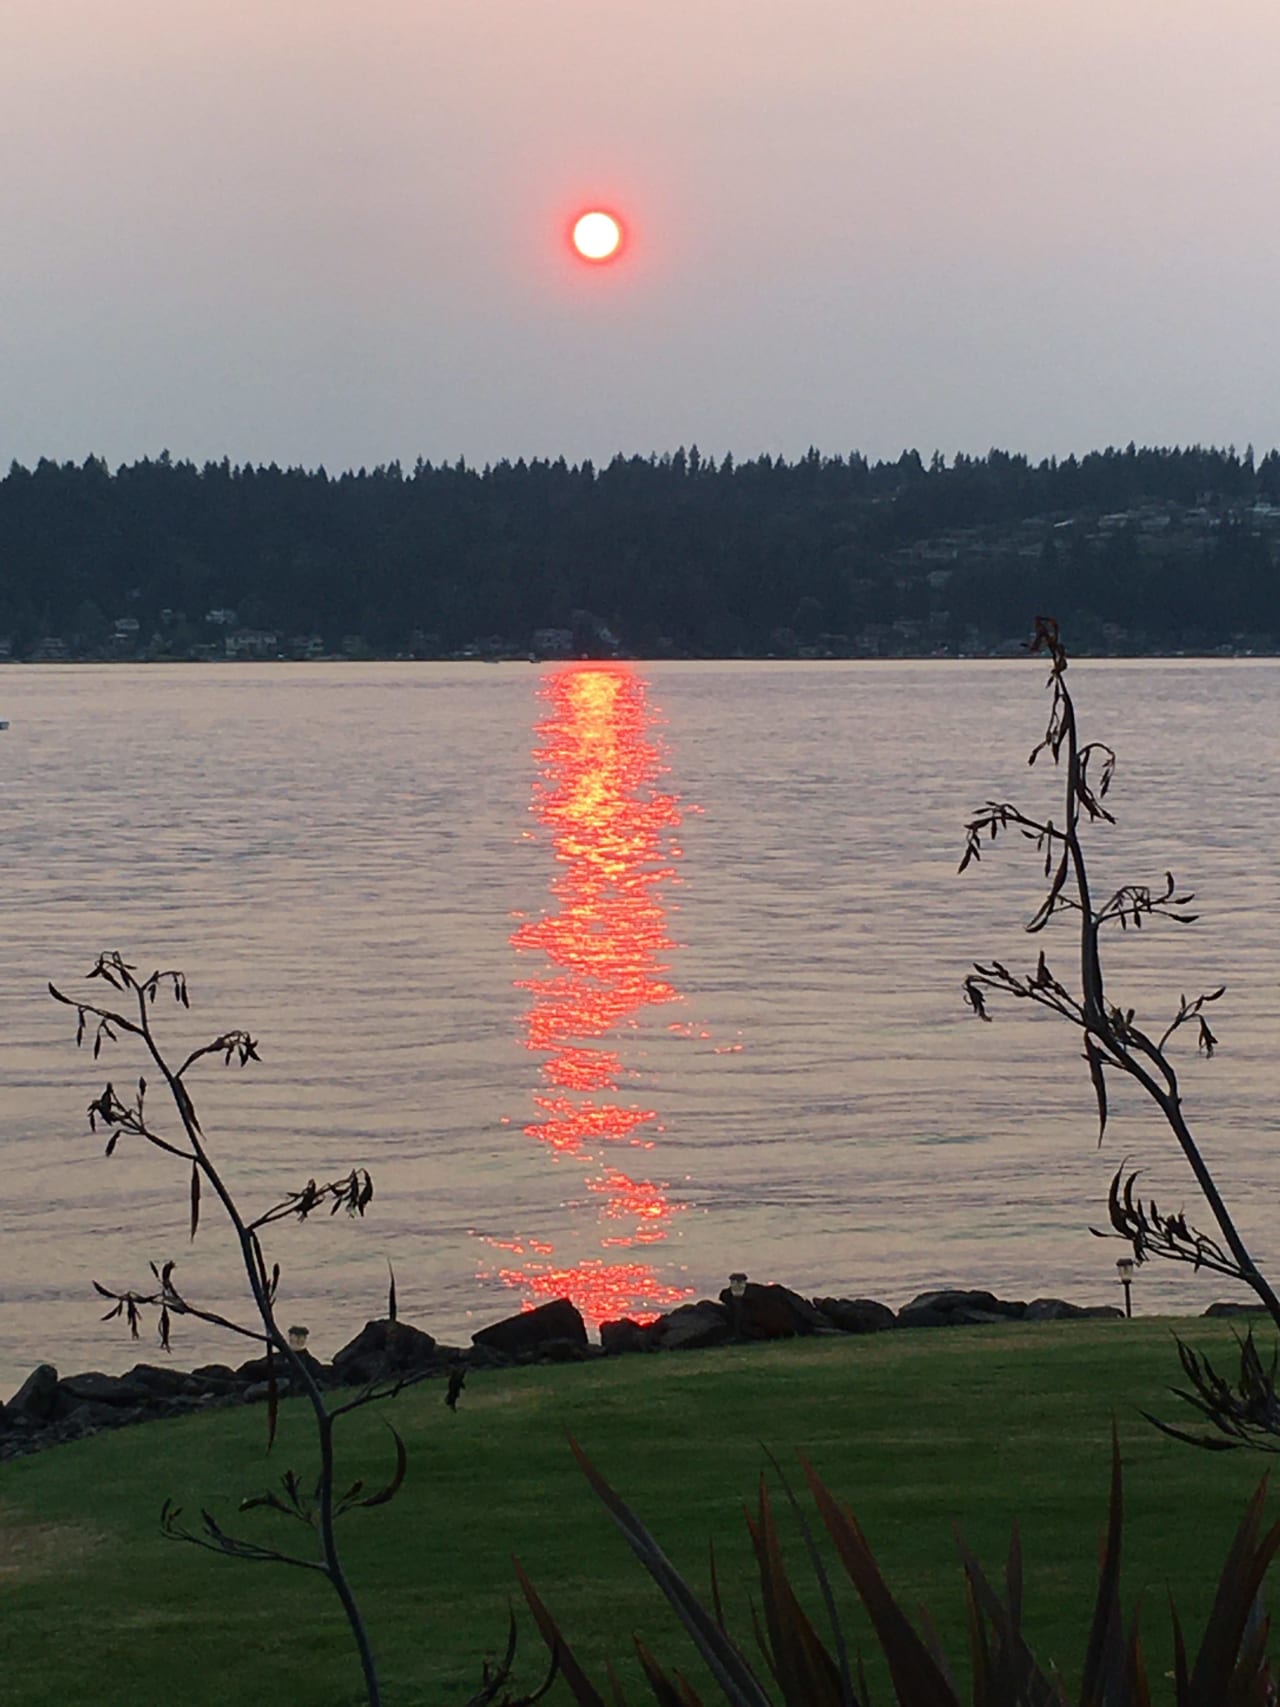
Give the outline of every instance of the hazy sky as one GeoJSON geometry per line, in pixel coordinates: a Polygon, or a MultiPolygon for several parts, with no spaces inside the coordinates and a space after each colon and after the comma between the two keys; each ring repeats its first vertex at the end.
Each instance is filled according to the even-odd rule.
{"type": "Polygon", "coordinates": [[[348,466],[390,460],[609,455],[698,443],[705,453],[984,450],[994,444],[1038,455],[1116,442],[1280,443],[1280,4],[1275,0],[138,0],[0,0],[0,458],[176,455],[348,466]],[[571,259],[563,236],[570,214],[598,199],[618,207],[631,226],[625,258],[594,271],[571,259]]]}

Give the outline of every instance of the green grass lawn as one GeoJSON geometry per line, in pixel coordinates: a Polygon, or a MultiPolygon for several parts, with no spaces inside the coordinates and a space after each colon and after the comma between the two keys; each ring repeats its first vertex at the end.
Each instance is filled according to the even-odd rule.
{"type": "MultiPolygon", "coordinates": [[[[742,1517],[770,1448],[788,1468],[800,1449],[859,1517],[892,1585],[910,1608],[926,1601],[952,1655],[963,1653],[963,1593],[951,1532],[958,1525],[988,1567],[998,1567],[1016,1514],[1027,1554],[1027,1622],[1036,1651],[1074,1679],[1082,1656],[1107,1493],[1111,1417],[1119,1422],[1126,1477],[1125,1604],[1143,1595],[1145,1635],[1156,1678],[1169,1667],[1166,1589],[1196,1632],[1231,1533],[1265,1462],[1254,1454],[1200,1454],[1160,1436],[1137,1415],[1141,1407],[1184,1421],[1166,1388],[1179,1376],[1171,1327],[1230,1361],[1231,1330],[1221,1324],[1105,1321],[922,1331],[473,1374],[454,1416],[434,1383],[348,1421],[341,1468],[374,1482],[393,1462],[383,1418],[392,1419],[410,1447],[410,1475],[397,1502],[343,1520],[349,1568],[365,1608],[391,1707],[463,1702],[478,1682],[482,1657],[500,1652],[515,1584],[509,1556],[518,1554],[591,1669],[608,1653],[626,1659],[633,1630],[675,1658],[687,1651],[669,1612],[573,1465],[564,1437],[570,1430],[700,1587],[713,1538],[732,1623],[748,1644],[749,1546],[742,1517]]],[[[0,1699],[17,1707],[212,1707],[259,1700],[323,1707],[362,1700],[358,1668],[331,1591],[307,1573],[225,1560],[159,1536],[156,1514],[168,1494],[194,1515],[203,1504],[260,1539],[307,1540],[304,1531],[267,1511],[234,1518],[239,1498],[266,1488],[285,1467],[309,1468],[304,1412],[289,1404],[274,1453],[265,1455],[263,1408],[222,1411],[102,1436],[0,1466],[0,1699]]],[[[540,1676],[544,1649],[522,1611],[522,1680],[540,1676]]]]}

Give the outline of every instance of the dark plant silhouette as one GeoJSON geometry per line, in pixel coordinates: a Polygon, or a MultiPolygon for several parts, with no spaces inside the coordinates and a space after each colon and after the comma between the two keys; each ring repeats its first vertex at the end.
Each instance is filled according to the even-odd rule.
{"type": "MultiPolygon", "coordinates": [[[[830,1576],[798,1499],[779,1471],[786,1499],[795,1514],[818,1586],[823,1613],[816,1623],[805,1609],[786,1565],[769,1489],[762,1475],[755,1514],[747,1517],[758,1575],[759,1610],[751,1620],[765,1670],[758,1672],[727,1627],[713,1553],[709,1605],[670,1564],[659,1544],[574,1441],[570,1443],[593,1489],[682,1622],[715,1680],[715,1699],[737,1707],[873,1707],[865,1670],[838,1613],[830,1576]]],[[[1136,1616],[1126,1622],[1118,1590],[1124,1513],[1119,1447],[1113,1431],[1109,1518],[1078,1694],[1072,1697],[1056,1672],[1037,1663],[1022,1630],[1023,1564],[1017,1528],[1011,1538],[1002,1593],[962,1541],[958,1543],[965,1581],[972,1685],[970,1700],[978,1707],[1147,1707],[1152,1699],[1136,1616]]],[[[1214,1602],[1197,1654],[1190,1656],[1176,1612],[1171,1608],[1175,1653],[1175,1707],[1272,1707],[1276,1696],[1267,1652],[1269,1622],[1261,1612],[1259,1589],[1280,1543],[1280,1522],[1262,1533],[1263,1483],[1249,1501],[1218,1579],[1214,1602]]],[[[841,1565],[864,1604],[900,1707],[961,1707],[962,1696],[926,1614],[917,1629],[891,1592],[857,1520],[802,1458],[803,1475],[841,1565]]],[[[579,1707],[605,1707],[606,1696],[591,1681],[532,1582],[517,1562],[516,1567],[535,1620],[579,1707]]],[[[662,1707],[702,1707],[705,1699],[678,1671],[669,1670],[638,1636],[634,1647],[653,1698],[662,1707]]],[[[627,1707],[613,1664],[608,1667],[612,1707],[627,1707]]]]}
{"type": "MultiPolygon", "coordinates": [[[[1077,936],[1078,982],[1069,986],[1055,975],[1042,949],[1034,972],[1014,972],[997,961],[976,965],[965,981],[965,993],[977,1017],[986,1021],[988,991],[1030,1001],[1071,1022],[1079,1031],[1098,1107],[1100,1143],[1108,1116],[1107,1074],[1120,1071],[1138,1084],[1159,1110],[1188,1163],[1217,1229],[1209,1234],[1190,1224],[1183,1213],[1167,1213],[1137,1192],[1138,1173],[1122,1163],[1113,1177],[1108,1202],[1111,1230],[1131,1245],[1136,1263],[1160,1256],[1245,1283],[1280,1329],[1280,1300],[1246,1246],[1186,1119],[1171,1046],[1177,1034],[1189,1030],[1201,1051],[1212,1057],[1217,1041],[1204,1011],[1224,994],[1224,986],[1189,998],[1183,994],[1168,1021],[1150,1032],[1139,1024],[1134,1009],[1118,1006],[1107,995],[1102,948],[1104,933],[1112,927],[1141,929],[1146,920],[1167,919],[1180,924],[1194,923],[1191,893],[1180,893],[1171,872],[1159,887],[1128,883],[1099,903],[1091,892],[1082,834],[1087,825],[1115,822],[1104,802],[1114,776],[1116,755],[1108,745],[1080,741],[1075,705],[1066,681],[1068,659],[1055,622],[1038,617],[1030,650],[1047,655],[1052,703],[1045,735],[1029,755],[1031,765],[1045,752],[1063,772],[1064,797],[1060,821],[1028,815],[1012,803],[991,801],[969,822],[961,872],[981,858],[983,846],[1011,827],[1033,842],[1042,857],[1049,888],[1026,930],[1038,934],[1058,915],[1073,915],[1077,936]]],[[[1207,1365],[1183,1350],[1183,1362],[1200,1407],[1212,1420],[1223,1393],[1217,1378],[1201,1383],[1207,1365]]],[[[1242,1367],[1242,1382],[1253,1383],[1262,1365],[1252,1370],[1242,1367]]],[[[1257,1412],[1242,1390],[1238,1400],[1257,1412]]]]}
{"type": "Polygon", "coordinates": [[[1213,1451],[1244,1447],[1280,1454],[1280,1397],[1275,1390],[1280,1354],[1275,1348],[1268,1363],[1258,1353],[1251,1327],[1243,1339],[1237,1339],[1240,1370],[1234,1383],[1219,1374],[1207,1356],[1197,1352],[1178,1339],[1176,1348],[1190,1387],[1172,1389],[1212,1426],[1213,1434],[1193,1434],[1173,1426],[1144,1411],[1148,1421],[1173,1438],[1213,1451]]]}
{"type": "MultiPolygon", "coordinates": [[[[137,1138],[189,1168],[190,1236],[194,1240],[209,1193],[217,1200],[237,1242],[253,1308],[252,1320],[239,1322],[193,1302],[176,1283],[174,1261],[150,1264],[153,1283],[148,1290],[117,1291],[95,1282],[96,1290],[112,1303],[103,1320],[123,1318],[136,1339],[143,1310],[157,1312],[160,1344],[170,1350],[173,1319],[189,1316],[263,1347],[268,1445],[274,1441],[281,1387],[306,1399],[314,1421],[319,1471],[305,1479],[292,1469],[284,1471],[278,1488],[242,1500],[240,1512],[261,1508],[295,1521],[313,1536],[311,1551],[289,1551],[228,1530],[204,1509],[197,1527],[184,1522],[181,1507],[166,1499],[160,1518],[164,1534],[233,1558],[289,1565],[325,1577],[338,1597],[358,1652],[369,1704],[378,1707],[383,1698],[366,1625],[340,1556],[337,1521],[355,1509],[381,1506],[396,1497],[408,1468],[404,1442],[392,1426],[395,1466],[386,1484],[371,1490],[359,1478],[344,1486],[337,1476],[334,1432],[339,1419],[370,1403],[391,1397],[421,1377],[418,1373],[370,1383],[353,1396],[332,1402],[323,1389],[320,1367],[306,1352],[294,1348],[275,1315],[280,1265],[268,1262],[261,1235],[285,1218],[304,1221],[318,1211],[363,1216],[373,1196],[372,1180],[362,1167],[322,1184],[311,1178],[253,1217],[241,1212],[214,1161],[187,1081],[192,1068],[209,1057],[242,1066],[259,1059],[256,1042],[245,1030],[230,1030],[191,1050],[176,1067],[159,1044],[152,1020],[159,994],[168,991],[183,1009],[190,1008],[186,976],[177,970],[156,971],[143,978],[117,953],[104,953],[87,976],[116,992],[120,1005],[109,1006],[110,997],[71,997],[50,983],[52,997],[77,1011],[77,1044],[91,1040],[95,1060],[106,1043],[133,1038],[164,1083],[179,1123],[176,1135],[165,1136],[152,1116],[145,1076],[127,1101],[110,1081],[89,1106],[90,1129],[107,1128],[106,1155],[113,1154],[122,1136],[137,1138]]],[[[470,1707],[493,1701],[510,1669],[510,1659],[486,1680],[470,1707]]],[[[395,1319],[395,1276],[391,1276],[389,1314],[395,1319]]]]}

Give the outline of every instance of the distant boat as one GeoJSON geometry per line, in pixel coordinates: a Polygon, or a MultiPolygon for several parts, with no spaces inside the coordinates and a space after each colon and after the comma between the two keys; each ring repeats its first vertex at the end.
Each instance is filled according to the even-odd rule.
{"type": "Polygon", "coordinates": [[[0,731],[9,729],[9,720],[4,719],[0,719],[0,731]]]}

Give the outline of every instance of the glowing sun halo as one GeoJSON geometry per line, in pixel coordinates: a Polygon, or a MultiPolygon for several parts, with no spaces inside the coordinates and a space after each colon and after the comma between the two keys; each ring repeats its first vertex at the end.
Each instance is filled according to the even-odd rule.
{"type": "Polygon", "coordinates": [[[617,217],[605,211],[596,209],[583,213],[573,224],[571,238],[574,249],[580,258],[591,263],[600,263],[614,259],[620,251],[623,240],[623,228],[617,217]]]}

